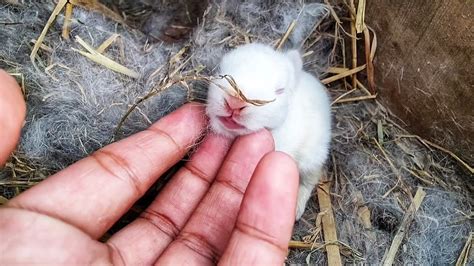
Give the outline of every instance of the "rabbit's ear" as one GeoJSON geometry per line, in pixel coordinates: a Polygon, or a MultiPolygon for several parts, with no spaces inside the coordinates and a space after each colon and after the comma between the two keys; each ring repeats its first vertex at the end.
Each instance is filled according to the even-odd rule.
{"type": "Polygon", "coordinates": [[[301,53],[298,51],[300,50],[293,49],[295,50],[290,50],[286,52],[286,55],[290,60],[295,68],[296,71],[298,71],[302,69],[302,65],[303,63],[301,53]]]}

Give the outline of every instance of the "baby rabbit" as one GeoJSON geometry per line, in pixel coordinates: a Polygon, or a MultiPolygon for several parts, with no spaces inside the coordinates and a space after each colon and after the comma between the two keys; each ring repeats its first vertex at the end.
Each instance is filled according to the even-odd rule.
{"type": "Polygon", "coordinates": [[[298,51],[279,52],[266,45],[255,43],[240,46],[223,57],[220,65],[219,74],[227,78],[217,80],[209,86],[207,110],[212,130],[216,133],[230,137],[248,134],[265,128],[271,131],[275,142],[276,151],[282,151],[292,156],[298,162],[300,177],[296,215],[296,220],[300,219],[303,213],[307,202],[315,185],[319,182],[323,165],[328,156],[328,152],[331,135],[331,122],[329,98],[323,85],[314,77],[302,69],[302,58],[298,51]],[[230,85],[234,82],[247,100],[243,100],[230,85]],[[254,100],[259,100],[267,102],[263,104],[248,104],[254,100]]]}

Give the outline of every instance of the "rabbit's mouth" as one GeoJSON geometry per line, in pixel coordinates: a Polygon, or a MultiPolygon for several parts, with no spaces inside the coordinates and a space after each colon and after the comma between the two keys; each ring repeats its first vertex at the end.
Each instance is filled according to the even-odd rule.
{"type": "Polygon", "coordinates": [[[232,130],[238,130],[245,129],[245,126],[244,126],[240,124],[236,121],[234,120],[233,116],[219,116],[217,117],[220,123],[226,128],[232,130]]]}

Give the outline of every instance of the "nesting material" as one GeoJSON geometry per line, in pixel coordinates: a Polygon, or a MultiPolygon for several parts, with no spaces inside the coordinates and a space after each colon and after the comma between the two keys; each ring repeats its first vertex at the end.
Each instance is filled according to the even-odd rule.
{"type": "MultiPolygon", "coordinates": [[[[403,137],[405,131],[398,126],[394,119],[379,103],[364,101],[356,103],[337,104],[333,106],[335,125],[333,132],[332,158],[328,163],[328,175],[333,183],[331,198],[335,217],[339,244],[344,262],[363,262],[370,265],[383,263],[384,256],[389,249],[403,221],[418,187],[422,187],[426,194],[412,222],[408,227],[395,257],[394,264],[453,265],[460,255],[463,247],[472,230],[472,186],[468,181],[472,177],[468,170],[451,158],[448,154],[439,152],[417,141],[403,137]],[[382,141],[377,146],[380,127],[382,141]]],[[[306,243],[308,246],[300,245],[290,252],[289,262],[309,262],[316,265],[328,263],[321,247],[324,241],[318,225],[318,214],[320,210],[316,200],[307,209],[302,221],[296,224],[293,239],[298,244],[306,243]],[[313,253],[312,248],[319,251],[313,253]]],[[[344,94],[343,90],[333,89],[334,96],[344,94]]]]}
{"type": "MultiPolygon", "coordinates": [[[[0,66],[10,72],[22,73],[26,83],[26,94],[29,112],[19,149],[19,155],[32,161],[51,171],[59,170],[108,143],[112,139],[115,129],[129,107],[149,92],[164,74],[150,75],[166,64],[171,55],[178,51],[179,47],[146,44],[146,38],[139,32],[124,29],[100,14],[75,7],[71,25],[72,40],[84,40],[79,42],[63,40],[57,32],[62,30],[63,13],[59,13],[55,23],[51,24],[42,44],[51,49],[40,49],[35,57],[38,71],[24,58],[31,53],[31,40],[38,39],[39,33],[46,25],[45,19],[49,17],[54,7],[52,1],[25,1],[20,6],[1,5],[0,9],[2,19],[17,23],[0,27],[0,38],[3,42],[0,52],[0,66]],[[94,52],[92,47],[99,48],[104,41],[115,35],[120,36],[104,53],[94,52]],[[119,68],[117,73],[83,55],[95,55],[105,63],[124,66],[119,68]],[[83,48],[85,43],[89,47],[89,51],[83,48]]],[[[141,105],[121,127],[121,137],[145,128],[152,122],[181,105],[187,98],[187,90],[179,87],[166,91],[141,105]]]]}
{"type": "MultiPolygon", "coordinates": [[[[304,68],[322,79],[332,96],[333,130],[331,158],[327,163],[327,176],[331,183],[330,191],[326,191],[333,214],[336,235],[323,237],[327,218],[318,206],[316,192],[303,217],[295,226],[288,263],[328,264],[328,257],[339,256],[343,263],[360,262],[370,264],[381,264],[398,232],[405,230],[393,259],[394,264],[441,265],[470,262],[473,203],[472,168],[446,149],[411,135],[397,124],[402,124],[377,102],[372,62],[377,45],[376,37],[364,21],[366,1],[344,1],[340,4],[330,1],[267,1],[261,0],[239,1],[214,1],[205,8],[197,26],[191,29],[189,37],[173,43],[157,42],[154,29],[174,28],[165,24],[170,15],[179,12],[180,8],[161,6],[161,1],[104,1],[110,4],[125,5],[135,13],[150,16],[152,23],[137,29],[138,22],[130,23],[96,1],[70,1],[75,8],[67,7],[66,1],[24,1],[0,3],[0,66],[16,76],[21,83],[27,100],[28,112],[19,147],[8,164],[0,173],[0,203],[114,140],[120,139],[144,128],[189,100],[205,101],[206,87],[222,55],[237,45],[257,41],[273,45],[281,49],[301,47],[305,61],[304,68]],[[413,196],[419,186],[426,194],[417,211],[410,213],[413,196]],[[365,63],[358,65],[357,51],[359,46],[365,48],[365,63]],[[326,254],[326,250],[335,245],[339,248],[335,253],[326,254]],[[413,219],[410,224],[402,221],[409,213],[413,219]],[[67,8],[54,12],[54,8],[64,4],[67,8]],[[29,60],[33,50],[33,57],[36,67],[29,60]],[[56,19],[47,22],[52,13],[56,19]],[[360,40],[353,38],[358,31],[360,40]],[[40,35],[47,24],[48,30],[40,35]]],[[[143,210],[147,205],[139,202],[131,212],[143,210]]]]}

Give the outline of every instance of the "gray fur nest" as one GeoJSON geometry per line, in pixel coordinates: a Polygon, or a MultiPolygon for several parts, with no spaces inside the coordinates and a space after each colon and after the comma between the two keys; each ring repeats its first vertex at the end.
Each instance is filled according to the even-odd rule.
{"type": "MultiPolygon", "coordinates": [[[[179,9],[182,1],[167,7],[160,5],[159,1],[104,1],[109,4],[119,2],[139,14],[146,11],[147,21],[134,21],[134,29],[113,21],[100,14],[75,7],[71,29],[71,36],[79,36],[95,48],[113,34],[119,34],[121,38],[105,52],[108,57],[139,73],[140,77],[136,79],[114,72],[89,60],[72,49],[81,49],[77,42],[60,39],[63,14],[59,15],[46,36],[44,44],[52,50],[40,49],[38,65],[42,72],[35,69],[29,59],[34,40],[38,37],[55,5],[52,0],[0,2],[0,67],[23,78],[28,108],[28,114],[18,150],[4,169],[0,171],[0,195],[9,198],[107,144],[113,139],[123,138],[143,129],[189,100],[205,101],[206,86],[202,82],[190,81],[186,84],[173,85],[164,90],[155,90],[174,68],[185,62],[177,75],[192,74],[211,75],[222,55],[232,47],[248,40],[274,44],[279,40],[293,20],[297,19],[297,25],[286,43],[287,47],[300,47],[314,52],[305,58],[305,69],[322,78],[328,66],[333,66],[342,59],[340,55],[334,55],[332,50],[334,38],[330,30],[334,23],[326,6],[316,1],[304,4],[299,1],[214,1],[203,12],[189,36],[180,41],[169,43],[151,38],[157,27],[170,22],[169,13],[179,9]],[[318,28],[327,32],[314,31],[314,26],[322,21],[327,26],[318,28]],[[137,102],[151,93],[156,92],[131,110],[137,102]],[[173,57],[184,47],[188,47],[179,58],[173,57]],[[308,42],[320,40],[308,48],[308,42]],[[124,119],[126,112],[131,111],[130,116],[124,119]]],[[[397,124],[396,119],[375,100],[333,105],[334,125],[331,158],[327,163],[327,175],[332,182],[331,196],[337,227],[344,263],[380,264],[410,204],[417,187],[423,186],[426,195],[409,228],[395,260],[395,264],[412,265],[454,265],[473,228],[473,196],[472,175],[449,156],[412,137],[397,124]],[[360,209],[369,209],[370,227],[361,222],[360,209]]],[[[323,243],[317,200],[312,200],[303,217],[295,226],[293,240],[323,243]]],[[[324,249],[301,249],[291,248],[287,263],[328,264],[324,249]]],[[[340,86],[335,85],[328,88],[334,100],[347,91],[340,86]]],[[[343,5],[335,11],[344,12],[343,5]]]]}

